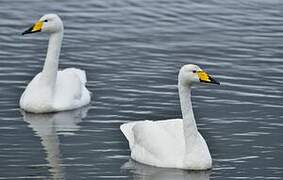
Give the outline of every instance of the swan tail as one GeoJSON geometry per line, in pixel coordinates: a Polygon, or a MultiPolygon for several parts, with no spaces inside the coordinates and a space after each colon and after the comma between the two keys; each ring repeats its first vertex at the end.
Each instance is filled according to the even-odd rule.
{"type": "Polygon", "coordinates": [[[87,80],[86,76],[86,72],[83,70],[75,68],[68,68],[61,71],[62,77],[67,78],[68,82],[70,82],[71,83],[67,86],[73,89],[73,96],[72,100],[75,100],[78,107],[80,107],[89,104],[91,98],[91,94],[87,88],[85,87],[86,85],[87,80]]]}
{"type": "Polygon", "coordinates": [[[136,123],[134,122],[130,122],[132,123],[126,123],[121,125],[120,128],[120,129],[128,141],[129,143],[130,149],[133,146],[134,142],[133,128],[136,123]]]}
{"type": "Polygon", "coordinates": [[[86,74],[87,73],[83,70],[75,68],[68,68],[63,71],[70,71],[76,74],[79,78],[83,85],[84,84],[85,85],[87,81],[86,74]]]}

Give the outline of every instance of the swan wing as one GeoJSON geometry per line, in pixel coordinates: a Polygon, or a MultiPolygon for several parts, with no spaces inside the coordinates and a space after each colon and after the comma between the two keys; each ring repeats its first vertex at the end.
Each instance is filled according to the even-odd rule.
{"type": "Polygon", "coordinates": [[[155,166],[164,167],[181,166],[184,153],[184,139],[182,125],[182,121],[178,119],[172,119],[174,120],[158,121],[155,122],[151,121],[143,121],[128,123],[121,126],[121,129],[124,134],[129,142],[129,144],[131,151],[131,157],[135,160],[147,164],[155,166]]]}
{"type": "Polygon", "coordinates": [[[57,77],[55,94],[54,103],[55,108],[59,110],[62,109],[66,110],[71,109],[77,108],[85,105],[89,103],[90,101],[90,93],[85,86],[85,85],[87,81],[85,71],[79,69],[73,68],[68,68],[61,71],[58,71],[57,77]]]}
{"type": "Polygon", "coordinates": [[[74,73],[75,74],[79,77],[80,81],[83,85],[85,85],[87,81],[86,74],[87,73],[83,70],[75,68],[69,68],[65,69],[62,71],[60,71],[66,73],[66,72],[70,73],[74,73]]]}

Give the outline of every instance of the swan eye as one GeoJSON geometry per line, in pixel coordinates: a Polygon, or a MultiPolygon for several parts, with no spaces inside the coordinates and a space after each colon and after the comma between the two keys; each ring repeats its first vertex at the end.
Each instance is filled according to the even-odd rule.
{"type": "Polygon", "coordinates": [[[194,70],[191,72],[195,73],[198,71],[194,70]]]}
{"type": "Polygon", "coordinates": [[[44,19],[44,22],[48,22],[47,18],[45,21],[44,19]]]}

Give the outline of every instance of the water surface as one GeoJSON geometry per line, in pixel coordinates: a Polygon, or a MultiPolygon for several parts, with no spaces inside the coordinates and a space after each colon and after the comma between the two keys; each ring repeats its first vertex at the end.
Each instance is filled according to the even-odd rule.
{"type": "Polygon", "coordinates": [[[195,180],[220,179],[282,179],[283,175],[283,114],[282,110],[283,86],[283,2],[278,0],[213,0],[209,1],[165,0],[112,0],[108,1],[88,0],[49,1],[1,0],[0,5],[0,123],[0,179],[159,179],[191,179],[195,180]],[[146,166],[130,161],[128,144],[118,128],[122,123],[141,120],[158,120],[174,118],[181,116],[177,91],[177,76],[179,68],[188,62],[197,64],[221,81],[222,86],[198,86],[193,89],[193,105],[199,129],[209,145],[213,160],[213,170],[206,172],[196,172],[163,169],[146,166]],[[35,74],[41,71],[46,51],[48,35],[40,33],[22,37],[21,33],[45,13],[58,13],[64,21],[65,33],[61,55],[60,68],[75,67],[86,70],[88,78],[88,87],[93,94],[92,104],[86,109],[56,114],[35,116],[19,111],[18,100],[25,87],[35,74]]]}

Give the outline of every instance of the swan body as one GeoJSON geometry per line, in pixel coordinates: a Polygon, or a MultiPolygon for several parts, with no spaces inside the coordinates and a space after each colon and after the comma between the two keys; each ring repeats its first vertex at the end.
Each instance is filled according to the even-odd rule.
{"type": "Polygon", "coordinates": [[[63,37],[63,24],[61,20],[58,15],[52,14],[45,15],[30,28],[22,34],[26,34],[38,32],[46,32],[50,34],[48,49],[46,58],[42,72],[38,73],[32,80],[28,85],[25,90],[21,97],[20,102],[20,107],[24,110],[28,112],[39,113],[44,113],[62,111],[75,109],[87,105],[90,101],[90,93],[85,86],[87,81],[85,71],[79,69],[73,68],[69,68],[62,70],[58,71],[58,67],[61,45],[63,37]]]}
{"type": "Polygon", "coordinates": [[[212,165],[212,159],[207,145],[204,139],[198,131],[197,128],[193,113],[191,101],[191,86],[197,82],[220,84],[197,66],[189,64],[182,67],[180,71],[178,81],[179,79],[178,86],[183,119],[174,119],[158,121],[144,121],[132,122],[121,125],[120,129],[128,140],[131,153],[131,158],[141,163],[142,163],[158,167],[197,170],[203,170],[210,169],[212,165]]]}

